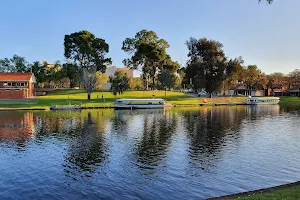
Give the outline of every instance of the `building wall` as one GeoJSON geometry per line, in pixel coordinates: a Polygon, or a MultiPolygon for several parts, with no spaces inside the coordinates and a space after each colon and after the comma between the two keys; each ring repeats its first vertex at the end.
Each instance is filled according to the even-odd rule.
{"type": "Polygon", "coordinates": [[[24,91],[23,89],[18,90],[20,91],[12,90],[8,90],[8,91],[4,89],[1,89],[0,92],[0,99],[21,99],[25,98],[24,91]]]}
{"type": "Polygon", "coordinates": [[[114,76],[115,72],[117,71],[117,67],[115,66],[110,66],[112,67],[107,67],[106,70],[105,74],[106,73],[110,78],[110,76],[114,76]]]}
{"type": "MultiPolygon", "coordinates": [[[[35,96],[35,91],[34,84],[32,83],[28,83],[28,86],[4,86],[4,81],[1,82],[0,80],[0,99],[20,99],[29,98],[35,96]]],[[[6,82],[27,82],[25,81],[5,81],[6,82]]]]}
{"type": "Polygon", "coordinates": [[[126,73],[129,78],[133,78],[133,70],[129,68],[125,67],[123,68],[117,68],[117,71],[120,71],[124,73],[125,75],[126,73]]]}
{"type": "Polygon", "coordinates": [[[103,83],[102,85],[102,89],[105,90],[110,90],[111,86],[111,83],[103,83]]]}

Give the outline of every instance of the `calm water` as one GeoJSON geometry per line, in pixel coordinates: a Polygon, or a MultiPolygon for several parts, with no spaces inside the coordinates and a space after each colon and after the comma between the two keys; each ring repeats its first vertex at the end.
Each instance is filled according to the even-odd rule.
{"type": "Polygon", "coordinates": [[[231,106],[229,107],[172,109],[163,111],[157,110],[124,111],[104,110],[85,110],[81,112],[0,112],[0,199],[115,199],[172,199],[176,198],[185,199],[201,199],[278,185],[300,180],[300,109],[284,109],[277,106],[245,107],[231,106]]]}

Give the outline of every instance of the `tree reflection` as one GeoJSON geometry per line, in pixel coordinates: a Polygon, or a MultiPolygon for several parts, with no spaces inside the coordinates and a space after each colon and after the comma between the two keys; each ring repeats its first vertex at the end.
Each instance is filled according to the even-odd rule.
{"type": "Polygon", "coordinates": [[[228,142],[232,143],[240,137],[239,132],[241,125],[242,121],[245,117],[245,107],[219,107],[215,108],[205,108],[195,111],[181,112],[184,120],[184,125],[187,131],[186,132],[190,141],[189,158],[190,156],[190,167],[193,169],[199,169],[205,171],[209,170],[209,168],[215,166],[217,162],[221,159],[222,148],[226,146],[228,142]]]}
{"type": "Polygon", "coordinates": [[[172,137],[177,129],[177,125],[178,121],[177,117],[174,113],[168,112],[163,115],[144,115],[144,126],[141,140],[138,145],[136,153],[138,164],[140,169],[145,170],[146,173],[152,174],[154,169],[162,163],[166,156],[166,152],[167,152],[170,146],[172,137]]]}
{"type": "Polygon", "coordinates": [[[87,118],[82,120],[80,126],[76,131],[76,135],[70,140],[70,142],[67,155],[65,157],[66,164],[64,164],[66,175],[75,178],[78,176],[90,176],[89,174],[95,172],[100,164],[107,158],[106,151],[104,130],[104,127],[99,129],[99,125],[95,123],[90,112],[87,113],[87,118]]]}

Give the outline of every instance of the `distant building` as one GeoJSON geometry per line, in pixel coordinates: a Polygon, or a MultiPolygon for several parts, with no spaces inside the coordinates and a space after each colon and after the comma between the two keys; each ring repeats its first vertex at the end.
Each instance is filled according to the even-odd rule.
{"type": "Polygon", "coordinates": [[[296,83],[291,85],[289,90],[290,96],[296,96],[300,97],[300,83],[296,83]]]}
{"type": "Polygon", "coordinates": [[[33,73],[15,73],[1,72],[0,75],[0,99],[22,99],[29,98],[35,96],[35,89],[34,84],[37,82],[33,73]]]}
{"type": "Polygon", "coordinates": [[[117,68],[117,71],[123,72],[125,74],[130,78],[133,78],[133,70],[127,67],[123,67],[125,68],[117,68]]]}
{"type": "Polygon", "coordinates": [[[117,71],[117,67],[115,66],[111,66],[106,68],[106,72],[105,72],[109,77],[114,76],[115,72],[117,71]]]}
{"type": "Polygon", "coordinates": [[[112,67],[107,67],[106,72],[105,72],[109,77],[114,76],[117,71],[120,71],[127,75],[129,78],[133,78],[133,70],[127,67],[119,68],[118,68],[115,66],[110,66],[112,67]]]}
{"type": "MultiPolygon", "coordinates": [[[[133,78],[133,70],[127,67],[119,68],[118,68],[115,66],[111,66],[106,68],[106,72],[105,72],[109,77],[113,77],[117,71],[123,72],[125,74],[130,78],[133,78]]],[[[107,90],[109,90],[111,86],[111,83],[103,83],[102,85],[102,89],[107,90]]]]}

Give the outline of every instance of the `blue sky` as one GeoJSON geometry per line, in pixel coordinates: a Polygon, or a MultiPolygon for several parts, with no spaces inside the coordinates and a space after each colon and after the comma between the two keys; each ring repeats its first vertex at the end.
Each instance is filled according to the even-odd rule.
{"type": "Polygon", "coordinates": [[[205,37],[211,39],[217,40],[223,43],[226,56],[230,58],[242,56],[247,64],[257,64],[262,71],[269,73],[277,71],[287,73],[295,69],[299,69],[300,25],[300,0],[276,0],[270,7],[264,3],[258,4],[257,0],[146,0],[111,0],[107,1],[101,0],[87,0],[83,1],[75,0],[10,0],[1,2],[0,22],[1,26],[0,37],[0,58],[10,57],[14,54],[26,57],[27,61],[44,61],[53,62],[57,60],[64,61],[63,50],[64,35],[83,30],[87,30],[99,37],[105,39],[110,46],[110,51],[108,55],[112,58],[114,66],[122,67],[122,61],[127,55],[121,49],[122,41],[128,37],[133,37],[135,33],[143,29],[153,30],[162,38],[168,41],[170,45],[168,52],[172,58],[180,63],[185,64],[187,57],[187,49],[184,43],[191,36],[197,38],[205,37]]]}

